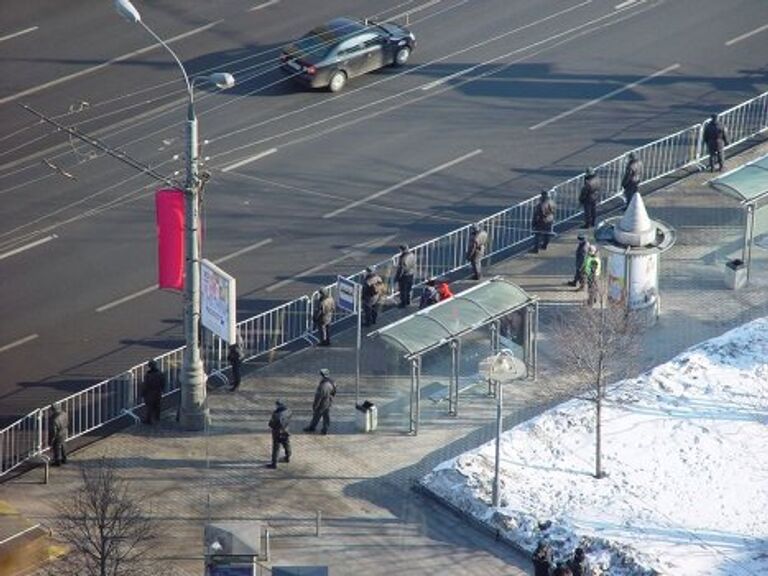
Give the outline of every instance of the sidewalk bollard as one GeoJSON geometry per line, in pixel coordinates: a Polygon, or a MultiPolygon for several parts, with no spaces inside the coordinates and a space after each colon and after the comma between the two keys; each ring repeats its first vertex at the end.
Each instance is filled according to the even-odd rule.
{"type": "Polygon", "coordinates": [[[316,536],[319,537],[321,532],[321,521],[322,515],[320,510],[316,510],[316,536]]]}
{"type": "Polygon", "coordinates": [[[265,541],[264,546],[264,561],[269,562],[270,560],[270,530],[266,528],[264,538],[265,541]]]}
{"type": "Polygon", "coordinates": [[[50,466],[50,461],[46,458],[44,461],[44,484],[47,485],[49,484],[50,466]]]}

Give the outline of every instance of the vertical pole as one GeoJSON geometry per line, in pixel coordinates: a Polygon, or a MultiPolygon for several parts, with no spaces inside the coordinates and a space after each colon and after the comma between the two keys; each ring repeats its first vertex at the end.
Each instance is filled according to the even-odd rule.
{"type": "Polygon", "coordinates": [[[747,283],[749,282],[752,256],[752,246],[754,233],[755,213],[755,208],[753,204],[747,204],[747,212],[748,218],[747,229],[745,235],[742,260],[746,266],[747,283]]]}
{"type": "Polygon", "coordinates": [[[497,400],[496,419],[497,428],[496,433],[495,459],[494,466],[493,495],[493,507],[498,508],[500,504],[500,488],[499,484],[500,478],[500,450],[502,430],[503,389],[501,382],[496,381],[497,400]]]}
{"type": "Polygon", "coordinates": [[[411,383],[409,403],[409,433],[414,434],[416,433],[414,406],[414,399],[416,380],[416,359],[411,360],[411,383]]]}
{"type": "Polygon", "coordinates": [[[418,435],[419,426],[420,422],[420,387],[421,365],[421,355],[416,360],[416,387],[415,410],[416,414],[414,435],[418,435]]]}
{"type": "Polygon", "coordinates": [[[356,362],[355,385],[355,407],[359,406],[360,402],[359,396],[360,386],[361,358],[361,346],[362,324],[362,316],[361,293],[362,286],[359,284],[355,284],[355,304],[357,312],[357,324],[356,347],[356,362]]]}
{"type": "Polygon", "coordinates": [[[200,354],[199,339],[200,307],[200,267],[199,222],[198,139],[197,120],[194,111],[193,95],[190,86],[187,114],[187,177],[185,193],[185,249],[186,255],[184,293],[184,324],[186,345],[184,349],[182,367],[182,386],[180,402],[180,422],[184,429],[194,431],[203,430],[208,422],[208,409],[206,399],[205,376],[200,354]]]}
{"type": "Polygon", "coordinates": [[[455,392],[454,403],[454,411],[453,415],[458,417],[459,395],[459,377],[461,369],[461,340],[457,339],[456,342],[456,362],[455,379],[454,388],[455,392]]]}
{"type": "Polygon", "coordinates": [[[321,510],[317,510],[316,513],[316,537],[319,537],[321,534],[321,524],[322,514],[321,510]]]}
{"type": "Polygon", "coordinates": [[[457,350],[456,341],[452,340],[450,343],[451,357],[451,371],[449,383],[449,415],[455,415],[454,396],[453,396],[455,376],[457,372],[457,350]]]}

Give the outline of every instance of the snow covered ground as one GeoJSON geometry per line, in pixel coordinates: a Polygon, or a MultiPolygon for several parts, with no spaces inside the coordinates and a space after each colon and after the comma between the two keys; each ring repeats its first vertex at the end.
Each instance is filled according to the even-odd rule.
{"type": "Polygon", "coordinates": [[[594,573],[621,576],[644,574],[744,576],[768,574],[768,318],[757,320],[695,347],[638,378],[621,382],[609,388],[604,406],[603,468],[609,477],[594,479],[594,404],[583,400],[569,401],[504,433],[502,441],[501,508],[496,512],[491,505],[495,441],[437,466],[421,483],[430,491],[503,533],[531,552],[542,537],[551,543],[557,559],[567,559],[578,544],[585,548],[594,573]]]}

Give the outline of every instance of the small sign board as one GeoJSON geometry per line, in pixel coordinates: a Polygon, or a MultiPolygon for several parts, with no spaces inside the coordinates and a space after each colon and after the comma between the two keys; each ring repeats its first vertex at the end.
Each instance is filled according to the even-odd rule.
{"type": "Polygon", "coordinates": [[[201,321],[203,325],[228,343],[236,343],[236,280],[207,259],[203,259],[201,267],[201,321]]]}
{"type": "Polygon", "coordinates": [[[352,313],[357,312],[356,305],[356,298],[357,284],[353,281],[338,275],[337,280],[337,304],[338,308],[347,312],[352,313]]]}

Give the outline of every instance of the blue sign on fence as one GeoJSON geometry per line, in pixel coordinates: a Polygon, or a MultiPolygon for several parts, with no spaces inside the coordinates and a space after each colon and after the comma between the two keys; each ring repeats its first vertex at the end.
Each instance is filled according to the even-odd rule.
{"type": "Polygon", "coordinates": [[[357,284],[353,281],[338,275],[337,280],[337,304],[338,308],[347,312],[352,313],[356,313],[356,300],[355,295],[357,288],[357,284]]]}

